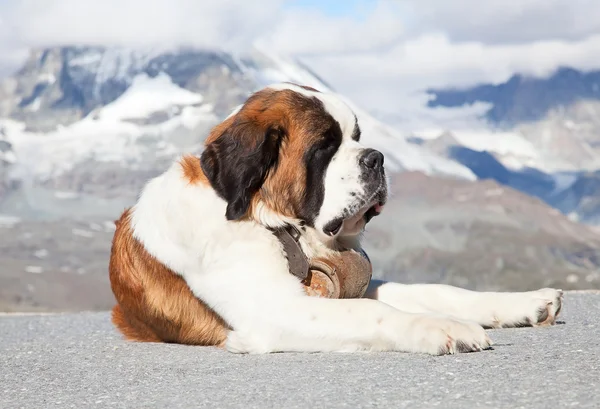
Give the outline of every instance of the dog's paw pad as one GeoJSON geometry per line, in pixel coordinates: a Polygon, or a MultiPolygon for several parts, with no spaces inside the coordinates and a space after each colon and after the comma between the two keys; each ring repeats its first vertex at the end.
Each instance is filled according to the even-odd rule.
{"type": "Polygon", "coordinates": [[[537,313],[537,319],[533,326],[545,326],[554,325],[556,321],[556,318],[559,314],[562,308],[564,294],[562,290],[558,290],[547,288],[536,291],[535,293],[539,300],[543,305],[539,306],[537,313]]]}

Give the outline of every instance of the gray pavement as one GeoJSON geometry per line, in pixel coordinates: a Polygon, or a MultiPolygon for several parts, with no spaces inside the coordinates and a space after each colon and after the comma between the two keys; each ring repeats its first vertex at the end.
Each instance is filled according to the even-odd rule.
{"type": "Polygon", "coordinates": [[[311,354],[234,355],[217,349],[177,345],[126,343],[113,328],[108,313],[90,313],[47,315],[0,316],[0,408],[86,408],[90,407],[155,408],[349,408],[368,407],[403,408],[407,407],[474,408],[600,408],[600,294],[567,293],[561,323],[549,328],[521,328],[489,331],[495,343],[493,351],[437,357],[401,353],[311,354]]]}

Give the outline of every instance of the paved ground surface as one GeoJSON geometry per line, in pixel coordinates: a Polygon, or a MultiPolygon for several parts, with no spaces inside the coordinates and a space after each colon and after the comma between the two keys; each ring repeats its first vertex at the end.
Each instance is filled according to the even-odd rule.
{"type": "Polygon", "coordinates": [[[399,353],[355,354],[275,354],[263,356],[235,355],[215,349],[177,345],[125,343],[113,329],[107,313],[90,313],[55,315],[0,316],[0,408],[86,408],[90,407],[181,408],[304,408],[321,407],[342,408],[374,407],[507,408],[597,408],[600,403],[600,294],[568,294],[560,324],[549,328],[527,328],[490,331],[496,344],[493,350],[477,353],[437,357],[399,353]]]}

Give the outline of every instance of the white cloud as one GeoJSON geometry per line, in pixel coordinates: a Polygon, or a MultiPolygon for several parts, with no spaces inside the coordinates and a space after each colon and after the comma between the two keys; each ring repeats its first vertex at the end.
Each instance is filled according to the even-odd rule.
{"type": "Polygon", "coordinates": [[[0,1],[0,56],[0,73],[16,69],[19,60],[27,48],[61,45],[95,45],[156,46],[189,45],[214,48],[241,49],[249,47],[255,38],[274,22],[269,10],[279,10],[282,0],[261,0],[261,7],[243,0],[200,1],[192,0],[19,0],[15,1],[0,1]]]}
{"type": "Polygon", "coordinates": [[[26,47],[69,44],[166,45],[182,44],[243,50],[255,42],[273,51],[299,56],[327,81],[365,107],[396,113],[407,105],[423,100],[417,91],[430,87],[504,81],[516,71],[544,76],[561,64],[584,69],[600,68],[600,22],[600,7],[595,6],[596,0],[380,0],[357,14],[332,17],[317,9],[288,8],[284,0],[262,0],[258,3],[241,0],[204,1],[192,0],[21,0],[0,2],[0,73],[16,66],[26,47]]]}
{"type": "MultiPolygon", "coordinates": [[[[312,54],[303,56],[303,60],[336,88],[343,91],[371,108],[390,112],[423,99],[418,91],[429,87],[466,86],[484,82],[503,82],[516,72],[545,77],[562,65],[587,70],[600,68],[600,8],[594,0],[381,0],[371,14],[364,17],[360,23],[348,23],[347,29],[338,21],[327,22],[313,19],[319,25],[308,33],[297,34],[307,47],[301,48],[292,32],[282,29],[272,44],[279,49],[302,53],[310,54],[312,42],[312,54]]],[[[301,27],[301,22],[306,20],[302,14],[287,17],[296,21],[296,26],[286,21],[287,27],[301,27]]]]}
{"type": "Polygon", "coordinates": [[[434,31],[444,32],[453,41],[477,41],[490,44],[531,42],[545,40],[581,40],[600,31],[600,10],[597,0],[438,0],[403,0],[396,3],[402,3],[405,19],[412,21],[410,25],[411,32],[421,34],[434,31]]]}
{"type": "Polygon", "coordinates": [[[272,22],[268,10],[278,10],[281,0],[261,0],[261,7],[243,0],[204,1],[186,0],[20,0],[0,3],[0,15],[5,16],[4,21],[11,28],[13,39],[24,45],[33,46],[60,44],[116,44],[120,45],[157,44],[193,44],[199,46],[216,46],[233,47],[246,46],[272,22]]]}
{"type": "Polygon", "coordinates": [[[360,19],[350,16],[345,16],[334,18],[325,15],[314,9],[300,9],[296,8],[283,10],[277,24],[273,24],[259,40],[261,46],[290,54],[308,55],[365,51],[371,53],[388,48],[402,41],[404,36],[403,24],[399,20],[396,7],[381,0],[360,19]]]}
{"type": "MultiPolygon", "coordinates": [[[[318,53],[348,50],[372,50],[399,42],[402,30],[390,8],[383,3],[369,9],[369,14],[364,21],[358,22],[350,17],[330,18],[318,10],[284,7],[284,0],[260,0],[259,4],[243,0],[199,1],[195,0],[20,0],[15,2],[0,1],[0,55],[15,54],[22,58],[22,51],[27,48],[60,45],[92,45],[159,46],[182,45],[240,50],[247,49],[256,41],[278,51],[288,53],[318,53]]],[[[15,59],[0,61],[0,71],[3,65],[14,68],[15,59]]]]}
{"type": "Polygon", "coordinates": [[[313,68],[327,77],[327,73],[332,74],[332,85],[350,89],[355,85],[369,83],[373,78],[377,79],[376,86],[415,91],[431,87],[455,86],[460,87],[482,82],[503,82],[516,72],[537,76],[547,76],[560,65],[567,65],[582,69],[593,69],[600,68],[600,34],[578,42],[548,41],[512,45],[487,45],[477,42],[451,43],[445,35],[433,34],[411,39],[399,44],[385,52],[371,53],[356,53],[343,55],[315,56],[306,59],[313,68]]]}

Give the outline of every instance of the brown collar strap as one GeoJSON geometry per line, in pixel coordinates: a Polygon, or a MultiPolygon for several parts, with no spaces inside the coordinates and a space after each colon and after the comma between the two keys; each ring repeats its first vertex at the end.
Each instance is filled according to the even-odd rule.
{"type": "Polygon", "coordinates": [[[290,273],[297,277],[301,280],[305,280],[308,276],[310,265],[308,260],[301,248],[299,241],[301,234],[299,230],[295,226],[287,225],[287,226],[275,229],[271,229],[275,236],[279,239],[282,244],[288,260],[290,273]]]}

